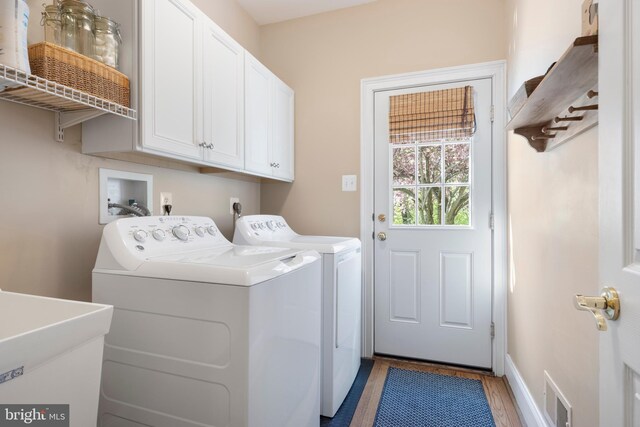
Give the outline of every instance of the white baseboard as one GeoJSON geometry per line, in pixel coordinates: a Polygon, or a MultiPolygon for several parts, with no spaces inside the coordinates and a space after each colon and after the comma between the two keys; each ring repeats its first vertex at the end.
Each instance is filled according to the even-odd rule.
{"type": "Polygon", "coordinates": [[[521,412],[527,427],[549,427],[545,420],[543,415],[537,406],[524,380],[520,374],[511,357],[507,354],[505,358],[505,374],[508,380],[516,400],[516,402],[521,412]]]}

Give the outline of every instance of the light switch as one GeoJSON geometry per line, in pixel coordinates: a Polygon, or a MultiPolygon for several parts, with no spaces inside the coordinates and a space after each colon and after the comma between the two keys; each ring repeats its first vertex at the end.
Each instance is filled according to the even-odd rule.
{"type": "Polygon", "coordinates": [[[342,191],[345,192],[353,192],[357,191],[357,176],[355,175],[343,175],[342,178],[342,191]]]}

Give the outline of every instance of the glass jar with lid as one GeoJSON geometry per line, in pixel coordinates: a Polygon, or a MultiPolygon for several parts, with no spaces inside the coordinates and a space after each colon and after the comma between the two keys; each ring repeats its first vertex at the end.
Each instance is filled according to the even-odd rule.
{"type": "Polygon", "coordinates": [[[62,45],[67,48],[86,56],[93,58],[95,45],[94,11],[93,7],[84,1],[76,0],[62,0],[60,4],[62,31],[62,45]]]}
{"type": "Polygon", "coordinates": [[[42,14],[41,24],[44,28],[45,42],[54,44],[61,45],[61,26],[62,28],[60,10],[57,4],[51,5],[43,4],[44,10],[42,14]]]}
{"type": "Polygon", "coordinates": [[[95,59],[105,64],[114,68],[119,68],[119,55],[122,42],[118,23],[107,17],[96,16],[94,21],[95,29],[95,59]]]}

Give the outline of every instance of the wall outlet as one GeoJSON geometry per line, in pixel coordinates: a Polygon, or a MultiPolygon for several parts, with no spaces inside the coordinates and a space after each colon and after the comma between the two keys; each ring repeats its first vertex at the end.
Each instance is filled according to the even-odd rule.
{"type": "Polygon", "coordinates": [[[343,175],[342,178],[342,191],[345,192],[353,192],[357,191],[357,176],[355,175],[343,175]]]}
{"type": "Polygon", "coordinates": [[[230,214],[232,215],[234,214],[234,210],[233,207],[234,203],[240,203],[240,199],[236,197],[231,197],[230,200],[230,214]]]}
{"type": "Polygon", "coordinates": [[[172,198],[172,193],[166,192],[161,192],[160,195],[160,204],[161,210],[162,212],[162,207],[166,205],[173,205],[172,198]]]}

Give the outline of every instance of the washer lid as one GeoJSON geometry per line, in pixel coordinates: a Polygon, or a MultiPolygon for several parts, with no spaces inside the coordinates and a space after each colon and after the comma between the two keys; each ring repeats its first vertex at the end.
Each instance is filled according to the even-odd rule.
{"type": "Polygon", "coordinates": [[[286,259],[294,256],[300,253],[300,250],[295,250],[279,247],[242,246],[230,245],[230,246],[219,248],[212,248],[189,252],[184,252],[161,256],[148,258],[146,262],[155,263],[177,263],[206,265],[212,267],[218,267],[248,269],[276,260],[286,259]]]}
{"type": "Polygon", "coordinates": [[[304,267],[320,259],[319,254],[313,251],[304,251],[284,248],[264,247],[251,247],[233,246],[225,248],[215,248],[193,252],[181,253],[150,258],[142,262],[137,269],[130,271],[122,270],[118,271],[97,269],[93,272],[132,276],[239,286],[252,286],[304,267]]]}

